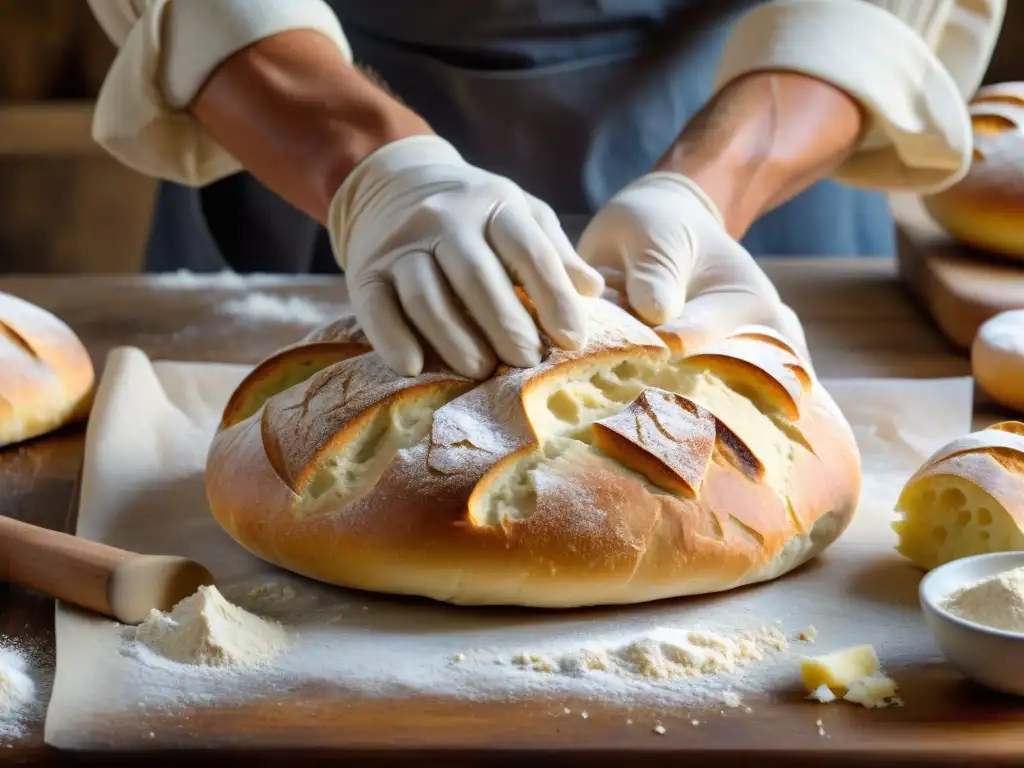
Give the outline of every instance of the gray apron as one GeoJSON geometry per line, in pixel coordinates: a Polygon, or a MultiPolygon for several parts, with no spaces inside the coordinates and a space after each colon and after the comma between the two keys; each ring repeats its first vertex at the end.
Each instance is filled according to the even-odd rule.
{"type": "MultiPolygon", "coordinates": [[[[759,0],[330,0],[349,38],[358,64],[370,70],[474,164],[509,177],[554,207],[571,237],[576,238],[591,215],[622,186],[651,168],[685,123],[710,98],[718,57],[733,22],[759,0]]],[[[240,271],[331,271],[334,267],[322,229],[263,188],[245,173],[198,191],[163,185],[155,217],[149,262],[152,269],[205,268],[200,262],[211,259],[240,271]]],[[[822,181],[758,221],[742,242],[756,255],[892,255],[894,248],[893,226],[885,196],[822,181]]]]}

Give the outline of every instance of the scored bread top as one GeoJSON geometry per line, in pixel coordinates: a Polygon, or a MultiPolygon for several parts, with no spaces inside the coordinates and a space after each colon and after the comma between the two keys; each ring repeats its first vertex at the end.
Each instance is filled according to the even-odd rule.
{"type": "Polygon", "coordinates": [[[851,431],[828,394],[788,342],[766,327],[743,328],[685,356],[673,351],[664,332],[650,328],[611,301],[588,299],[590,339],[579,352],[549,347],[542,364],[526,370],[501,366],[487,381],[475,382],[430,364],[421,376],[402,378],[386,368],[349,317],[339,320],[264,361],[236,388],[210,450],[206,489],[214,517],[240,544],[267,561],[326,582],[369,590],[420,595],[453,602],[563,606],[631,602],[727,589],[780,575],[816,555],[843,531],[854,511],[860,490],[859,456],[851,431]]]}
{"type": "Polygon", "coordinates": [[[39,436],[85,416],[90,405],[95,372],[90,357],[79,339],[67,325],[46,310],[10,294],[0,292],[0,447],[39,436]]]}

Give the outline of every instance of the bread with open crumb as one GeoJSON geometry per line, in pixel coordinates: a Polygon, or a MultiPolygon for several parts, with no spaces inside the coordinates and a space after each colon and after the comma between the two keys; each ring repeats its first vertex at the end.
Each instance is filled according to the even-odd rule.
{"type": "Polygon", "coordinates": [[[434,365],[415,378],[392,374],[347,318],[258,364],[234,392],[210,449],[205,483],[214,518],[238,543],[262,559],[314,579],[351,588],[424,597],[465,605],[517,605],[552,608],[629,603],[715,592],[776,578],[816,556],[840,535],[853,517],[860,491],[860,458],[853,434],[832,398],[793,345],[766,327],[744,328],[691,351],[670,325],[653,330],[609,299],[588,300],[590,340],[582,351],[549,348],[541,365],[530,369],[501,367],[485,382],[470,381],[434,365]]]}

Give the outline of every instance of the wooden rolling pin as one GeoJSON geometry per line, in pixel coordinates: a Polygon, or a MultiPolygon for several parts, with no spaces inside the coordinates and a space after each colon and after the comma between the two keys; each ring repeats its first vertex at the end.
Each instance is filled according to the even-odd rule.
{"type": "Polygon", "coordinates": [[[0,516],[0,579],[97,612],[127,624],[137,624],[144,620],[153,608],[166,611],[202,586],[215,584],[212,574],[202,565],[183,557],[144,555],[123,550],[107,545],[0,516]]]}

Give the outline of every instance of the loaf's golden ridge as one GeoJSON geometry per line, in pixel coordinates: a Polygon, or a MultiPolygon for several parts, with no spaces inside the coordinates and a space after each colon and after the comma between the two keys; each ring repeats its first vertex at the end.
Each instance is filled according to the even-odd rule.
{"type": "MultiPolygon", "coordinates": [[[[479,385],[436,368],[410,380],[396,377],[370,349],[332,361],[298,384],[279,368],[314,370],[299,344],[266,361],[237,389],[210,450],[206,488],[214,516],[237,541],[259,557],[308,576],[344,586],[423,596],[464,604],[518,604],[553,607],[641,601],[721,590],[776,577],[816,555],[845,529],[856,507],[860,486],[859,455],[848,424],[791,345],[766,328],[744,329],[689,356],[677,357],[658,334],[607,301],[593,302],[595,338],[579,353],[552,349],[538,368],[526,370],[504,368],[479,385]],[[273,379],[290,385],[274,393],[273,379]]],[[[321,329],[308,353],[322,352],[332,333],[321,329]]],[[[364,343],[345,325],[344,344],[364,343]]]]}

